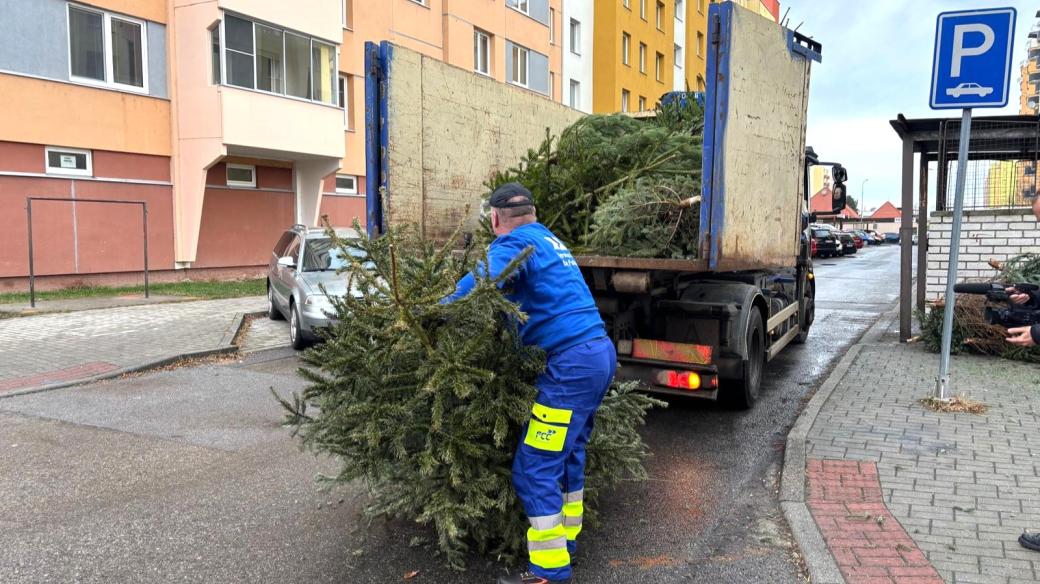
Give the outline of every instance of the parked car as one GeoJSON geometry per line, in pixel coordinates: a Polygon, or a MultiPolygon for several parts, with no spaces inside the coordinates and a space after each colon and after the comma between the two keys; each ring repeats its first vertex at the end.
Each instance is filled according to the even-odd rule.
{"type": "Polygon", "coordinates": [[[900,238],[898,233],[885,233],[883,237],[885,243],[900,243],[900,238]]]}
{"type": "Polygon", "coordinates": [[[853,230],[844,232],[851,235],[854,241],[855,246],[857,250],[862,249],[866,245],[863,237],[856,231],[853,230]]]}
{"type": "Polygon", "coordinates": [[[854,238],[851,234],[840,231],[833,232],[840,240],[842,247],[842,253],[845,255],[849,255],[857,253],[857,249],[854,238]]]}
{"type": "MultiPolygon", "coordinates": [[[[342,256],[340,249],[334,246],[324,229],[295,225],[284,233],[272,250],[267,279],[269,318],[277,320],[288,318],[290,341],[294,349],[302,349],[320,338],[319,331],[331,327],[336,321],[331,314],[334,310],[333,299],[346,293],[347,278],[337,271],[350,265],[349,259],[342,256]]],[[[348,240],[359,238],[358,232],[353,229],[341,228],[335,230],[337,237],[348,240]]]]}
{"type": "Polygon", "coordinates": [[[867,245],[871,246],[878,245],[882,243],[882,239],[877,234],[872,232],[868,230],[859,230],[859,234],[863,237],[867,245]]]}
{"type": "Polygon", "coordinates": [[[836,236],[830,230],[818,227],[811,228],[812,238],[816,245],[816,254],[820,257],[833,257],[841,254],[842,247],[840,242],[836,236]]]}
{"type": "Polygon", "coordinates": [[[879,245],[884,242],[884,238],[874,230],[864,230],[871,238],[873,245],[879,245]]]}

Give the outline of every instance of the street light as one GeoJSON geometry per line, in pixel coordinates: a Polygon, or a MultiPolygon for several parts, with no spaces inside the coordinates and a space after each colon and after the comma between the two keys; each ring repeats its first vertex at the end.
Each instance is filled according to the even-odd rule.
{"type": "Polygon", "coordinates": [[[859,200],[859,204],[862,209],[864,214],[867,209],[865,202],[865,184],[869,181],[869,177],[862,180],[861,186],[861,196],[859,200]]]}

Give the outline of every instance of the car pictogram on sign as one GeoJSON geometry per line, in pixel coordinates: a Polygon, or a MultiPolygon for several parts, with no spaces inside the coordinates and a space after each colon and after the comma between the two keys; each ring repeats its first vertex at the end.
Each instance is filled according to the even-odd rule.
{"type": "Polygon", "coordinates": [[[993,92],[993,88],[987,87],[983,87],[976,83],[961,83],[955,87],[946,89],[946,95],[957,98],[967,95],[975,95],[980,97],[984,97],[989,95],[993,92]]]}

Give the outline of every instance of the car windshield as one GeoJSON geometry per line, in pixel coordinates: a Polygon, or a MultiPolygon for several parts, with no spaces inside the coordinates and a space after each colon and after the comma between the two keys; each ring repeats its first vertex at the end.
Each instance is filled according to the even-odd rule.
{"type": "MultiPolygon", "coordinates": [[[[349,259],[343,255],[343,250],[335,246],[329,238],[307,239],[303,257],[303,272],[338,270],[348,267],[352,264],[349,259]]],[[[365,251],[348,246],[347,252],[351,256],[361,259],[365,258],[365,251]]]]}
{"type": "Polygon", "coordinates": [[[821,229],[814,229],[813,233],[815,237],[826,237],[830,235],[830,231],[829,230],[821,229]]]}

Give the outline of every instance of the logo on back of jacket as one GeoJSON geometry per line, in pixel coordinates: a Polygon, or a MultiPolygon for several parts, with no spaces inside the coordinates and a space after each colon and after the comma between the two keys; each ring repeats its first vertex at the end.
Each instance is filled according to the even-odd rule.
{"type": "Polygon", "coordinates": [[[568,248],[557,238],[552,236],[546,236],[543,238],[551,244],[565,267],[577,267],[577,264],[568,248]]]}

